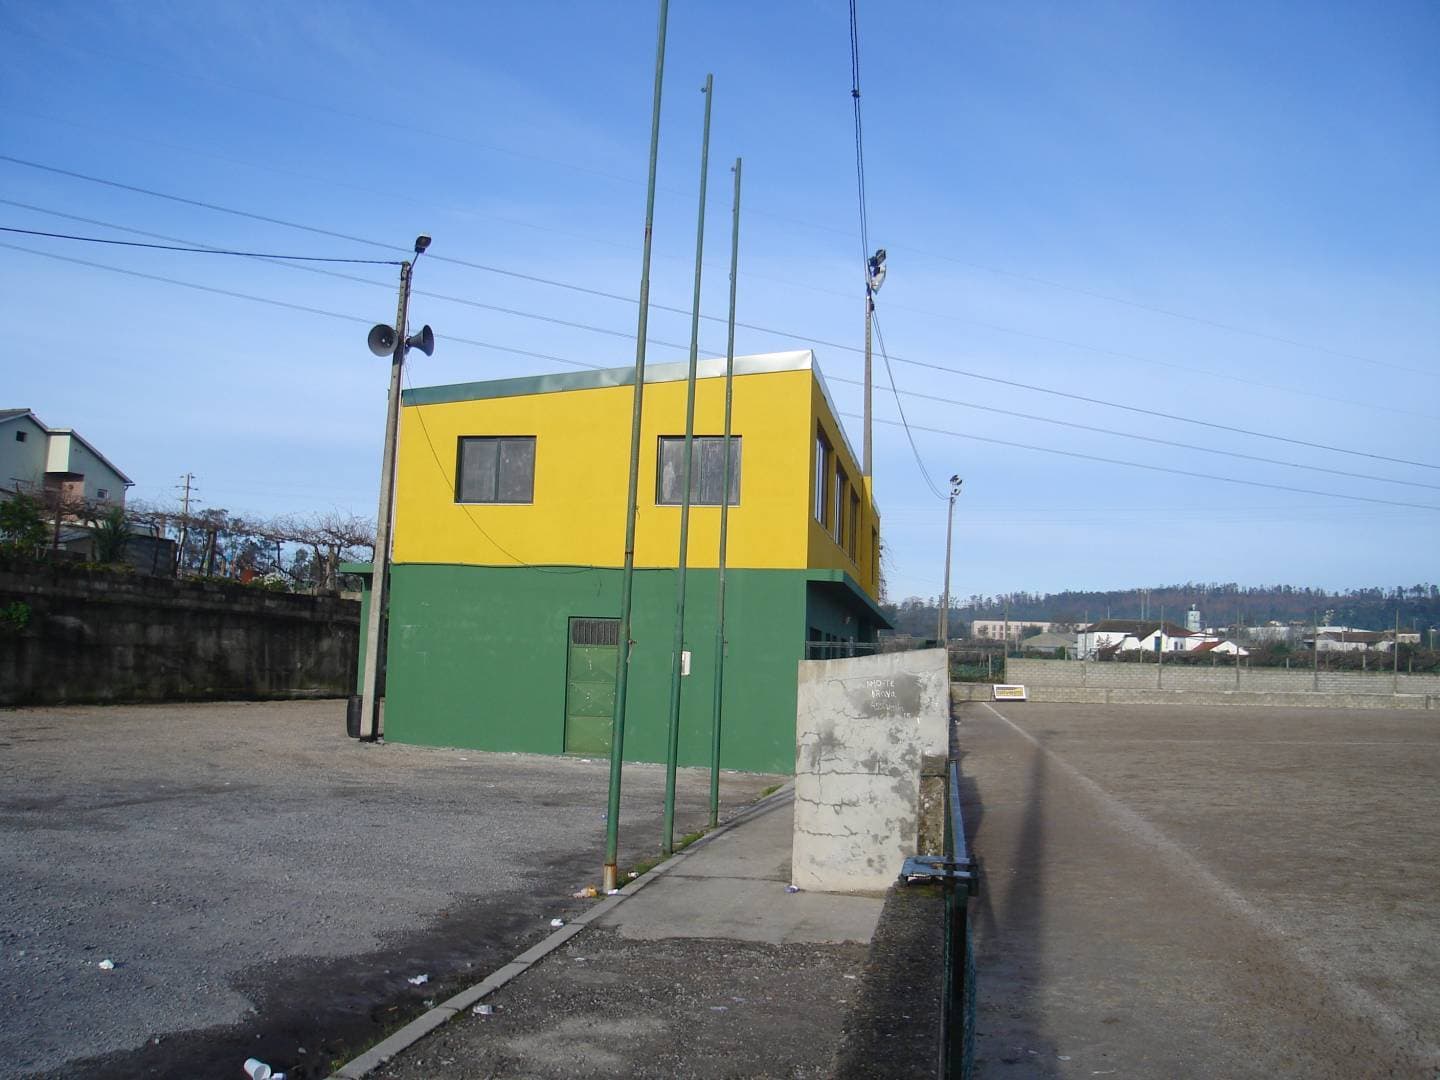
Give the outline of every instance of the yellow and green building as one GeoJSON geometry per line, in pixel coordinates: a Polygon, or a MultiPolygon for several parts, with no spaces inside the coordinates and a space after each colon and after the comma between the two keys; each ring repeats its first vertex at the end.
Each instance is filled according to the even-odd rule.
{"type": "MultiPolygon", "coordinates": [[[[499,751],[608,754],[614,695],[634,372],[629,367],[411,389],[402,396],[385,688],[384,734],[388,740],[499,751]]],[[[888,625],[878,608],[879,524],[876,508],[810,350],[735,358],[729,503],[722,767],[785,772],[793,768],[797,662],[809,655],[836,655],[888,625]]],[[[626,760],[664,761],[675,610],[687,365],[667,363],[646,369],[625,754],[626,760]]],[[[683,681],[680,763],[700,765],[709,761],[713,701],[718,542],[723,462],[724,360],[700,362],[697,389],[685,631],[690,673],[683,681]]]]}

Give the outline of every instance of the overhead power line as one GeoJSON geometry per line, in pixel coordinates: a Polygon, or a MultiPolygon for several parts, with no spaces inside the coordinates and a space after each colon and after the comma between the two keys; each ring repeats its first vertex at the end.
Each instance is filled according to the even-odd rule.
{"type": "MultiPolygon", "coordinates": [[[[1010,441],[917,425],[915,430],[1080,459],[1262,488],[1413,509],[1440,510],[1439,506],[1352,495],[1336,492],[1302,488],[1178,469],[1010,441]]],[[[0,242],[0,247],[55,260],[243,300],[250,301],[364,325],[373,321],[368,318],[158,275],[0,242]]],[[[446,335],[445,341],[501,352],[530,356],[574,366],[594,369],[600,366],[542,353],[465,338],[446,335]]],[[[889,426],[901,426],[898,421],[875,420],[889,426]]],[[[856,413],[840,413],[844,418],[861,419],[856,413]]]]}
{"type": "MultiPolygon", "coordinates": [[[[1176,475],[1281,491],[1377,504],[1440,512],[1440,505],[1424,504],[1298,487],[1236,477],[1230,477],[1096,455],[999,439],[951,430],[915,425],[914,430],[1055,455],[1176,475]]],[[[899,421],[878,419],[873,422],[894,426],[902,426],[899,421]]],[[[859,419],[859,414],[841,413],[848,418],[859,419]]]]}
{"type": "MultiPolygon", "coordinates": [[[[240,93],[271,99],[288,106],[297,106],[342,117],[364,124],[379,125],[523,160],[527,160],[631,186],[642,183],[637,177],[604,171],[582,163],[484,142],[464,135],[424,128],[409,122],[393,120],[249,86],[241,86],[167,66],[147,62],[135,56],[79,47],[70,42],[60,42],[31,28],[21,28],[40,40],[81,52],[240,93]]],[[[1440,377],[1440,373],[1377,359],[1359,353],[1295,339],[1180,310],[1170,306],[1152,304],[1027,273],[1009,270],[906,244],[902,241],[898,250],[1045,287],[1262,340],[1431,377],[1440,377]]],[[[851,230],[759,208],[751,208],[750,213],[835,235],[849,236],[851,230]]],[[[852,2],[852,77],[858,89],[858,40],[852,2]]],[[[685,194],[675,189],[664,189],[671,194],[685,194]]]]}
{"type": "MultiPolygon", "coordinates": [[[[1376,404],[1324,394],[1294,386],[1283,386],[1230,373],[1198,368],[976,320],[960,320],[1008,334],[1199,375],[1283,393],[1303,396],[1332,403],[1435,420],[1440,417],[1404,408],[1376,404]]],[[[0,160],[121,190],[251,220],[408,254],[410,249],[398,245],[172,194],[1,154],[0,160]]],[[[638,298],[459,258],[432,254],[429,259],[516,279],[634,305],[638,298]]],[[[861,347],[804,334],[737,321],[736,327],[861,354],[861,347]]],[[[691,310],[652,302],[651,308],[689,317],[691,310]]],[[[701,314],[702,320],[723,324],[727,318],[701,314]]],[[[895,362],[908,363],[903,357],[895,356],[895,362]]]]}
{"type": "Polygon", "coordinates": [[[872,313],[872,317],[876,341],[880,349],[891,390],[916,464],[927,486],[936,498],[943,501],[948,498],[932,480],[920,454],[907,420],[900,397],[901,392],[897,389],[885,345],[877,313],[872,313]]]}
{"type": "Polygon", "coordinates": [[[159,244],[43,231],[0,225],[0,232],[109,245],[189,253],[231,256],[272,260],[381,265],[400,265],[401,260],[387,260],[312,256],[232,250],[213,247],[195,247],[170,244],[159,244]]]}
{"type": "Polygon", "coordinates": [[[1437,465],[1287,437],[1126,404],[984,374],[954,367],[896,357],[898,362],[993,383],[1140,414],[1296,445],[1416,467],[1440,470],[1437,465]]]}
{"type": "MultiPolygon", "coordinates": [[[[849,0],[849,23],[851,70],[852,75],[851,86],[858,207],[859,217],[860,265],[865,285],[867,326],[872,326],[883,357],[887,376],[915,463],[925,484],[936,498],[943,501],[947,498],[931,477],[910,430],[898,392],[874,306],[874,293],[879,284],[872,282],[870,265],[871,249],[868,228],[868,206],[865,165],[860,79],[860,55],[857,4],[856,0],[849,0]]],[[[867,423],[865,434],[865,468],[870,470],[871,434],[867,423]]],[[[870,378],[869,354],[867,352],[866,379],[870,378]]],[[[869,389],[867,385],[866,409],[870,410],[869,389]]]]}
{"type": "MultiPolygon", "coordinates": [[[[1304,470],[1348,478],[1388,483],[1440,491],[1440,485],[1347,471],[1188,443],[1001,408],[967,402],[957,399],[914,391],[894,391],[896,394],[1003,416],[1007,416],[1110,436],[1125,438],[1165,446],[1223,456],[1259,463],[1304,470]]],[[[828,376],[826,381],[863,387],[862,381],[838,376],[828,376]]]]}
{"type": "MultiPolygon", "coordinates": [[[[1439,469],[1436,465],[1328,444],[1324,444],[1146,408],[999,377],[976,371],[899,357],[890,357],[887,351],[885,358],[889,360],[1036,393],[1040,393],[1143,415],[1314,449],[1416,467],[1439,469]]],[[[416,295],[528,319],[542,321],[615,337],[629,337],[626,332],[520,310],[430,291],[417,290],[416,295]]],[[[178,241],[178,238],[141,230],[96,219],[74,215],[7,199],[0,199],[2,203],[100,226],[171,241],[178,241]]],[[[803,342],[858,353],[863,350],[845,344],[746,323],[736,323],[744,328],[769,335],[786,337],[803,342]]],[[[322,268],[297,265],[292,268],[376,287],[391,288],[390,284],[322,268]]],[[[634,303],[630,298],[619,295],[524,275],[515,275],[540,282],[634,303]]],[[[156,280],[228,295],[235,295],[226,290],[200,286],[193,283],[151,275],[156,280]]],[[[499,346],[502,350],[568,364],[575,363],[563,358],[499,346]]],[[[84,260],[68,260],[84,265],[139,276],[146,275],[103,264],[91,263],[84,260]]],[[[647,337],[654,345],[687,351],[689,346],[647,337]]],[[[355,238],[360,242],[377,246],[389,246],[380,242],[355,238]]],[[[17,247],[13,249],[34,254],[48,254],[31,249],[17,247]]],[[[466,265],[492,269],[461,260],[450,259],[466,265]]],[[[248,212],[223,209],[245,216],[248,212]]],[[[312,310],[299,305],[290,305],[301,310],[312,310]]],[[[668,310],[682,311],[658,305],[652,305],[668,310]]],[[[496,269],[496,273],[514,273],[496,269]]],[[[266,259],[264,255],[254,255],[259,259],[266,259]]],[[[294,225],[302,230],[310,227],[294,225]]]]}

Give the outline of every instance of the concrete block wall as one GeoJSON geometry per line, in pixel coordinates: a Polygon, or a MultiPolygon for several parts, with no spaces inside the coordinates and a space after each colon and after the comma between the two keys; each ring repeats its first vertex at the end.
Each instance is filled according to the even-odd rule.
{"type": "Polygon", "coordinates": [[[0,626],[0,706],[347,695],[354,685],[359,627],[359,602],[339,598],[291,595],[228,583],[173,580],[117,573],[19,565],[0,566],[0,609],[24,604],[23,626],[11,621],[0,626]]]}
{"type": "Polygon", "coordinates": [[[924,803],[935,804],[934,791],[925,799],[926,780],[940,774],[948,751],[950,693],[946,652],[936,649],[832,660],[800,662],[797,698],[797,740],[792,878],[795,884],[814,891],[848,892],[883,891],[895,882],[905,858],[919,852],[924,803]]]}

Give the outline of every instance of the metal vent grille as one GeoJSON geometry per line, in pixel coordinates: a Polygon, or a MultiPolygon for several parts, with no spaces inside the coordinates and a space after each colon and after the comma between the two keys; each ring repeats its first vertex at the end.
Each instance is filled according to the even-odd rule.
{"type": "Polygon", "coordinates": [[[573,645],[589,645],[614,646],[618,644],[619,619],[572,618],[570,622],[570,640],[573,645]]]}

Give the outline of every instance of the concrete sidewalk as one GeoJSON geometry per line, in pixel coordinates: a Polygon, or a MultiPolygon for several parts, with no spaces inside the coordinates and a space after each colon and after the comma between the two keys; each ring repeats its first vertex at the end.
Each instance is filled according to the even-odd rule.
{"type": "Polygon", "coordinates": [[[393,1078],[570,1077],[582,1072],[642,1077],[829,1076],[842,1040],[845,1019],[857,996],[869,945],[884,903],[883,897],[788,892],[794,793],[788,786],[595,907],[477,987],[442,1004],[395,1038],[342,1068],[336,1076],[393,1078]],[[490,1016],[471,1011],[479,1003],[494,1007],[490,1016]]]}

